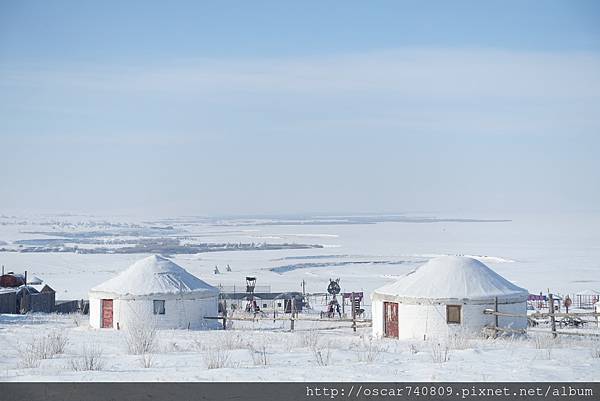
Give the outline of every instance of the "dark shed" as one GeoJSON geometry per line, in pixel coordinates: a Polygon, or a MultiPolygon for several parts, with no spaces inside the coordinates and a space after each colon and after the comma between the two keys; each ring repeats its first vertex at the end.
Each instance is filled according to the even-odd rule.
{"type": "Polygon", "coordinates": [[[0,289],[0,313],[13,314],[17,313],[16,301],[17,299],[16,291],[13,289],[0,289]]]}
{"type": "Polygon", "coordinates": [[[21,286],[17,291],[17,313],[38,312],[52,313],[55,309],[55,291],[46,284],[40,291],[31,286],[21,286]]]}

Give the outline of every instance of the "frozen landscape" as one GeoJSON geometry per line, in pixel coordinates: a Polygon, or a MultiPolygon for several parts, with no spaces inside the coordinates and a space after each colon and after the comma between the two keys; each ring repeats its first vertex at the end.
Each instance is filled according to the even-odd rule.
{"type": "MultiPolygon", "coordinates": [[[[27,272],[55,288],[57,300],[87,299],[89,290],[149,254],[160,252],[213,286],[244,286],[245,276],[256,276],[258,286],[270,286],[272,291],[301,291],[303,282],[307,293],[324,293],[331,278],[339,278],[343,292],[360,291],[367,293],[402,276],[433,257],[441,255],[464,255],[478,258],[508,280],[532,293],[574,294],[588,290],[600,290],[600,215],[574,215],[446,216],[318,216],[227,218],[193,217],[151,220],[104,216],[0,216],[0,263],[6,271],[27,272]]],[[[140,356],[131,350],[131,335],[122,331],[89,328],[88,316],[48,314],[0,315],[0,338],[6,350],[0,357],[0,379],[7,381],[187,380],[260,381],[294,380],[453,381],[515,381],[538,380],[595,381],[600,367],[600,338],[592,337],[560,336],[557,341],[547,334],[531,333],[525,336],[490,339],[468,335],[445,339],[413,340],[372,339],[370,327],[360,327],[355,334],[350,328],[315,322],[298,322],[294,332],[290,332],[289,322],[234,322],[230,331],[158,330],[149,349],[140,356]],[[32,358],[31,353],[41,354],[44,358],[32,358]],[[91,363],[98,369],[82,369],[91,363]]],[[[319,313],[325,305],[312,304],[313,313],[319,313]]],[[[370,302],[366,296],[366,319],[370,314],[370,302]]],[[[586,331],[600,333],[588,323],[586,331]]]]}
{"type": "MultiPolygon", "coordinates": [[[[600,401],[600,1],[399,1],[355,2],[43,1],[1,0],[0,11],[0,401],[62,401],[83,394],[88,401],[170,399],[316,400],[309,386],[350,388],[340,396],[362,399],[390,396],[390,392],[353,392],[353,384],[376,381],[372,388],[414,382],[427,390],[401,395],[405,399],[451,399],[450,391],[434,393],[442,381],[469,390],[469,399],[500,398],[496,392],[507,381],[530,401],[534,388],[570,385],[600,401]],[[285,393],[287,380],[307,393],[285,393]],[[179,383],[149,387],[148,382],[179,383]]],[[[564,391],[558,398],[584,400],[564,391]]]]}

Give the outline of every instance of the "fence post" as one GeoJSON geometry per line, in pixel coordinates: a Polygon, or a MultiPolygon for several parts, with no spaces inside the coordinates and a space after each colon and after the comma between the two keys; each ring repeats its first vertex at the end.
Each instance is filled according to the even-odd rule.
{"type": "Polygon", "coordinates": [[[551,323],[551,327],[553,338],[557,338],[556,327],[556,322],[554,314],[554,301],[553,294],[549,293],[549,314],[551,323]]]}
{"type": "Polygon", "coordinates": [[[499,313],[498,302],[498,297],[495,297],[495,300],[494,309],[496,313],[495,314],[494,336],[494,338],[497,338],[498,334],[499,320],[498,311],[499,313]]]}
{"type": "Polygon", "coordinates": [[[227,304],[226,300],[224,300],[224,304],[223,319],[223,330],[226,330],[227,311],[227,304]]]}
{"type": "Polygon", "coordinates": [[[352,311],[352,328],[355,333],[357,328],[356,323],[356,311],[355,298],[355,294],[353,291],[351,294],[352,299],[351,303],[352,311]]]}
{"type": "Polygon", "coordinates": [[[292,305],[292,310],[290,316],[290,331],[294,332],[294,326],[295,322],[294,315],[295,303],[295,299],[293,298],[291,299],[292,305]]]}

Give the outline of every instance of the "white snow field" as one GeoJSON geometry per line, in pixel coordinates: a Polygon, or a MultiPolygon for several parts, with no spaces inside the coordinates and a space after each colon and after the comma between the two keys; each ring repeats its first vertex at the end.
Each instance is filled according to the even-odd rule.
{"type": "MultiPolygon", "coordinates": [[[[118,274],[137,260],[157,252],[137,253],[22,252],[28,245],[16,241],[64,238],[65,232],[75,235],[76,240],[111,230],[111,237],[96,236],[105,248],[126,247],[117,240],[158,237],[179,238],[181,244],[217,243],[306,244],[323,246],[318,248],[269,250],[230,250],[190,254],[173,253],[166,256],[210,285],[245,286],[245,276],[256,276],[258,286],[269,285],[272,291],[300,291],[303,280],[307,293],[325,292],[330,278],[339,278],[343,292],[363,291],[367,294],[397,279],[433,257],[441,255],[466,255],[478,258],[507,280],[534,293],[572,294],[588,290],[600,290],[600,215],[573,214],[550,216],[491,216],[512,219],[506,222],[406,222],[388,221],[364,224],[287,223],[274,220],[201,220],[185,219],[153,222],[74,216],[28,217],[0,216],[0,263],[8,271],[23,272],[39,277],[57,291],[57,299],[87,299],[88,290],[118,274]],[[149,227],[160,224],[159,229],[149,233],[149,227]],[[222,274],[212,273],[216,264],[222,274]]],[[[130,354],[131,335],[123,330],[91,329],[85,316],[31,314],[26,316],[0,315],[0,341],[5,346],[0,358],[0,381],[193,381],[197,380],[242,381],[314,380],[433,381],[533,381],[537,380],[586,381],[598,380],[600,365],[600,338],[562,336],[555,342],[549,335],[532,333],[525,337],[490,340],[469,336],[431,340],[370,340],[371,328],[360,328],[356,334],[349,328],[314,330],[316,323],[299,322],[294,333],[289,332],[289,322],[234,323],[231,331],[158,330],[152,347],[143,356],[130,354]]],[[[79,249],[97,246],[83,241],[79,249]]],[[[598,328],[590,327],[586,331],[600,333],[598,328]]],[[[316,313],[322,306],[313,304],[316,313]]]]}
{"type": "Polygon", "coordinates": [[[458,338],[452,341],[386,340],[370,340],[370,329],[360,329],[356,334],[347,329],[314,331],[299,330],[292,333],[285,331],[250,330],[252,323],[246,330],[212,331],[162,330],[158,333],[155,347],[147,357],[129,354],[126,332],[113,330],[90,329],[84,319],[78,328],[70,316],[38,315],[11,317],[3,315],[0,337],[5,348],[0,358],[0,379],[4,381],[338,381],[588,381],[598,380],[600,342],[576,337],[564,337],[555,342],[548,335],[491,340],[472,338],[458,338]],[[42,338],[56,330],[68,340],[63,353],[50,356],[46,359],[30,361],[32,344],[40,344],[42,338]],[[98,350],[100,362],[99,370],[83,371],[75,370],[84,360],[98,350]]]}

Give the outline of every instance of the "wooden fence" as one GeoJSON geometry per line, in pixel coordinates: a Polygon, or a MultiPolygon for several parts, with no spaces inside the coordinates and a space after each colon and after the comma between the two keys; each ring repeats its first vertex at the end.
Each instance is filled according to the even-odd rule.
{"type": "Polygon", "coordinates": [[[489,326],[485,329],[492,332],[493,337],[497,337],[498,332],[502,332],[524,334],[528,332],[537,332],[547,334],[551,334],[555,338],[559,335],[569,335],[589,337],[600,337],[600,333],[587,333],[559,330],[556,327],[556,318],[577,319],[582,323],[595,323],[598,328],[599,324],[600,313],[595,312],[565,313],[555,312],[553,295],[549,293],[548,304],[548,312],[544,313],[538,312],[530,314],[517,314],[502,312],[498,311],[498,300],[496,297],[494,310],[490,309],[485,309],[484,314],[495,315],[495,322],[494,326],[489,326]],[[550,331],[537,329],[515,329],[499,327],[499,317],[516,317],[527,318],[529,322],[533,319],[548,319],[550,324],[550,331]],[[582,320],[581,317],[588,317],[593,316],[596,320],[582,320]]]}
{"type": "MultiPolygon", "coordinates": [[[[228,316],[225,314],[222,316],[206,316],[205,319],[216,320],[221,320],[223,329],[227,330],[227,321],[246,321],[250,322],[265,321],[270,321],[274,322],[279,321],[290,321],[290,331],[294,331],[296,322],[299,321],[313,322],[330,323],[351,323],[350,327],[356,332],[357,328],[362,327],[369,327],[372,322],[370,319],[344,318],[322,318],[302,316],[292,313],[289,317],[285,316],[274,316],[270,317],[266,315],[246,316],[228,316]]],[[[331,329],[349,327],[346,325],[344,326],[322,328],[313,328],[317,330],[322,329],[331,329]]]]}

